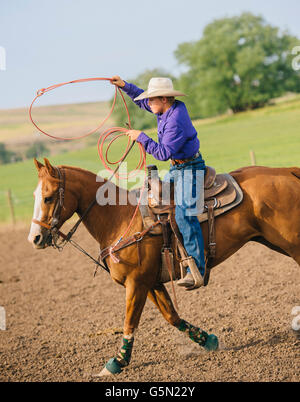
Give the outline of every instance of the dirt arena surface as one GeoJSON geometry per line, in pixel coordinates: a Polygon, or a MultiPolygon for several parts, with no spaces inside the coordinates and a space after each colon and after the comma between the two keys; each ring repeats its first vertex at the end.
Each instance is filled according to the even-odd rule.
{"type": "MultiPolygon", "coordinates": [[[[191,323],[219,336],[222,346],[219,351],[208,353],[166,322],[151,301],[147,301],[135,339],[132,357],[130,366],[117,376],[98,378],[93,377],[111,357],[115,356],[120,347],[125,307],[125,289],[113,282],[107,273],[99,270],[93,279],[94,264],[69,245],[60,253],[55,249],[35,250],[27,241],[29,226],[20,226],[15,229],[0,227],[0,305],[6,310],[6,330],[0,330],[0,382],[41,381],[158,382],[195,382],[278,381],[291,382],[300,380],[300,339],[292,332],[292,309],[300,304],[300,268],[293,260],[254,243],[249,243],[226,261],[213,269],[208,287],[189,292],[177,287],[176,292],[179,303],[180,316],[191,323]]],[[[97,244],[82,226],[74,238],[96,257],[98,251],[97,244]]]]}

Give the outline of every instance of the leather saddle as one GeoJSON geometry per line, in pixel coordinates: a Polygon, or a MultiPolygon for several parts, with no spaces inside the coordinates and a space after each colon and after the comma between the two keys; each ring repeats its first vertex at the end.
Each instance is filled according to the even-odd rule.
{"type": "MultiPolygon", "coordinates": [[[[214,168],[207,166],[205,170],[204,183],[204,199],[199,201],[203,208],[202,212],[197,216],[200,223],[208,221],[208,247],[205,251],[207,264],[206,269],[206,277],[204,280],[204,285],[208,284],[209,276],[209,269],[216,253],[215,226],[215,217],[222,214],[238,205],[242,202],[243,196],[242,190],[231,175],[227,174],[217,174],[214,168]]],[[[148,174],[147,185],[142,195],[137,191],[136,196],[140,201],[140,211],[145,229],[150,227],[158,220],[164,222],[168,221],[176,240],[182,259],[187,259],[188,257],[183,246],[182,237],[178,229],[175,219],[174,186],[160,180],[156,165],[148,165],[148,174]]],[[[164,244],[169,243],[166,239],[164,225],[156,225],[149,233],[153,235],[164,235],[164,244]]]]}
{"type": "MultiPolygon", "coordinates": [[[[212,207],[215,217],[238,205],[243,200],[243,194],[241,189],[232,176],[228,174],[217,174],[214,168],[207,166],[205,170],[204,185],[204,210],[197,216],[200,223],[208,220],[208,210],[212,207]]],[[[148,177],[146,190],[142,196],[142,201],[140,205],[140,210],[145,226],[148,227],[155,221],[158,215],[168,213],[175,207],[174,200],[174,190],[172,184],[169,188],[169,183],[164,183],[159,179],[157,167],[154,165],[148,165],[148,177]]],[[[158,225],[153,232],[153,234],[161,234],[161,229],[158,225]]],[[[139,191],[136,198],[140,197],[139,191]]]]}

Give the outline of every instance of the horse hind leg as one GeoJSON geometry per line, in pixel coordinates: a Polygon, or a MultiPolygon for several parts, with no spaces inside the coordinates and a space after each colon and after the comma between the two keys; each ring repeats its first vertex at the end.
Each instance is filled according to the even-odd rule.
{"type": "Polygon", "coordinates": [[[174,307],[171,299],[164,285],[160,284],[154,288],[149,291],[148,295],[149,299],[153,302],[162,314],[167,321],[172,325],[176,327],[179,331],[184,332],[190,339],[206,349],[206,350],[211,351],[217,350],[219,345],[218,338],[213,334],[209,334],[200,328],[195,326],[180,318],[177,313],[174,307]]]}
{"type": "Polygon", "coordinates": [[[164,285],[159,283],[156,287],[148,291],[148,297],[155,305],[169,324],[176,327],[180,325],[181,320],[173,305],[172,301],[164,285]]]}

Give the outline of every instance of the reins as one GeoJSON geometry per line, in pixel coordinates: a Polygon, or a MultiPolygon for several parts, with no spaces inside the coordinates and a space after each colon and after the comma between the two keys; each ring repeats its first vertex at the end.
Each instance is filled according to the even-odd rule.
{"type": "Polygon", "coordinates": [[[100,266],[108,272],[109,272],[107,265],[104,265],[94,258],[76,242],[71,238],[84,218],[88,213],[94,204],[94,201],[92,202],[84,213],[67,234],[65,234],[57,228],[60,218],[61,211],[64,207],[63,203],[64,199],[65,185],[65,174],[63,169],[56,167],[58,173],[59,181],[58,198],[54,208],[51,224],[48,224],[32,218],[32,222],[38,224],[43,227],[49,230],[51,234],[51,246],[61,251],[67,243],[71,244],[81,252],[90,258],[96,265],[96,266],[100,266]],[[58,243],[58,237],[60,237],[64,240],[60,243],[58,243]]]}
{"type": "Polygon", "coordinates": [[[42,222],[35,219],[32,219],[32,223],[33,222],[49,230],[52,236],[52,246],[60,251],[63,249],[67,242],[71,244],[81,252],[91,259],[96,265],[101,267],[108,272],[109,272],[109,270],[107,266],[102,264],[97,260],[93,257],[76,242],[67,236],[71,233],[70,232],[66,235],[62,232],[60,230],[56,230],[50,227],[52,226],[42,222]],[[61,237],[63,238],[64,243],[58,244],[56,238],[55,239],[56,234],[61,237]]]}
{"type": "MultiPolygon", "coordinates": [[[[63,204],[65,188],[65,176],[63,168],[56,167],[60,179],[59,181],[58,198],[54,210],[51,225],[33,218],[32,222],[37,224],[49,230],[52,237],[51,246],[61,251],[67,243],[71,244],[81,252],[91,259],[96,265],[94,276],[96,275],[98,265],[109,273],[108,265],[100,263],[99,259],[105,262],[105,258],[109,256],[112,257],[113,261],[118,263],[123,262],[115,253],[133,244],[141,241],[147,233],[151,231],[155,226],[161,223],[159,220],[146,229],[141,232],[136,233],[126,239],[122,240],[122,238],[112,246],[107,247],[100,252],[98,260],[93,257],[76,242],[72,238],[78,227],[85,217],[96,203],[96,199],[91,202],[88,207],[66,235],[57,228],[57,224],[59,223],[61,210],[64,207],[63,204]],[[57,237],[61,237],[63,240],[59,245],[57,237]]],[[[140,253],[139,255],[139,266],[140,264],[140,253]]],[[[119,168],[120,164],[119,164],[115,171],[119,168]]],[[[130,148],[125,156],[129,153],[130,148]]],[[[138,252],[139,254],[139,247],[138,252]]]]}

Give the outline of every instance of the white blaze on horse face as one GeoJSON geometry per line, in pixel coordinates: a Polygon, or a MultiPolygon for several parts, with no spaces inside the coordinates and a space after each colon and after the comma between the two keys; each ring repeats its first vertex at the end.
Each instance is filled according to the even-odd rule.
{"type": "MultiPolygon", "coordinates": [[[[42,182],[40,181],[34,193],[35,200],[34,207],[33,219],[39,220],[40,221],[42,217],[42,210],[41,206],[42,202],[42,182]]],[[[29,234],[28,239],[29,242],[33,243],[36,236],[40,235],[41,233],[41,227],[40,225],[33,222],[32,221],[29,234]]]]}

